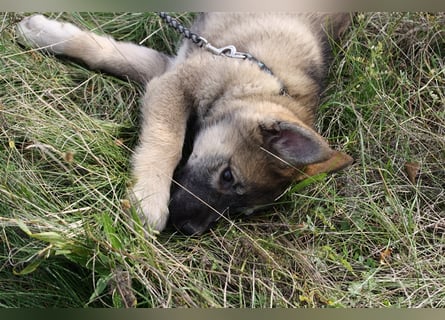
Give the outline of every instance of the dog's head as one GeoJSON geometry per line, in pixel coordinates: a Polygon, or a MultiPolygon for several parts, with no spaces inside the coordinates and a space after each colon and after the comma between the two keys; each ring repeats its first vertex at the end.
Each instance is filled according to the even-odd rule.
{"type": "Polygon", "coordinates": [[[202,234],[224,215],[235,213],[272,203],[292,182],[320,172],[328,172],[338,170],[348,165],[352,160],[349,156],[332,150],[321,136],[295,116],[279,106],[272,103],[263,103],[261,111],[252,112],[249,106],[243,106],[229,116],[218,118],[200,130],[195,139],[192,153],[184,166],[175,177],[175,186],[172,191],[170,207],[170,222],[184,234],[202,234]]]}

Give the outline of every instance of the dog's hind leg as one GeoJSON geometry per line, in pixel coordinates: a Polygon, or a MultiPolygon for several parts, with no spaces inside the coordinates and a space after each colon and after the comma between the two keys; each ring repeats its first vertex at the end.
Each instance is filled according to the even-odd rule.
{"type": "Polygon", "coordinates": [[[120,77],[127,77],[137,82],[144,83],[165,72],[170,64],[172,59],[168,56],[152,49],[127,42],[117,41],[108,36],[100,36],[88,31],[84,31],[71,24],[48,19],[42,15],[33,15],[22,20],[18,25],[17,30],[19,37],[22,41],[34,48],[38,48],[48,52],[61,55],[80,60],[86,64],[89,68],[101,70],[120,77]]]}

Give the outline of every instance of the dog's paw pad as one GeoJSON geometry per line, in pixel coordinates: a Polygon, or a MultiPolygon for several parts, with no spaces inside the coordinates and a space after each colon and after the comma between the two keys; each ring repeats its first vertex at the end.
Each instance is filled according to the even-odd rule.
{"type": "Polygon", "coordinates": [[[63,55],[66,42],[79,35],[83,32],[77,27],[69,23],[64,23],[46,18],[42,15],[33,15],[22,20],[17,27],[17,33],[20,42],[31,46],[34,48],[43,48],[51,52],[63,55]]]}

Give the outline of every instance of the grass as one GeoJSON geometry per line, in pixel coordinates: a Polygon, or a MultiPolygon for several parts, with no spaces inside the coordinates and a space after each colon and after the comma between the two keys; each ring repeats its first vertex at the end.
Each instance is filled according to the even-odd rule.
{"type": "MultiPolygon", "coordinates": [[[[129,158],[137,140],[138,104],[142,89],[134,84],[85,69],[80,65],[19,47],[13,28],[23,15],[2,12],[0,22],[0,267],[0,307],[59,307],[100,306],[177,307],[445,307],[445,64],[445,15],[441,13],[369,13],[357,15],[343,46],[335,47],[335,58],[318,122],[321,131],[334,146],[351,154],[357,160],[350,168],[305,186],[294,185],[271,211],[232,222],[223,221],[211,232],[200,237],[188,238],[172,233],[153,234],[148,238],[128,223],[131,214],[126,199],[126,187],[130,183],[129,158]],[[406,174],[406,163],[414,167],[414,178],[406,174]]],[[[179,36],[160,25],[155,14],[83,14],[50,14],[55,18],[64,19],[101,33],[109,33],[119,39],[139,42],[172,53],[179,36]]],[[[185,14],[180,19],[189,20],[191,15],[185,14]]]]}

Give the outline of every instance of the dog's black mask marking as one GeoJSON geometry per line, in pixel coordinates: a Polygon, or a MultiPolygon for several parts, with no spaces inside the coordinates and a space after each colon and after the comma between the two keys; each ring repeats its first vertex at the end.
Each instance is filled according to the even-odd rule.
{"type": "MultiPolygon", "coordinates": [[[[265,207],[271,205],[277,195],[276,189],[268,190],[253,187],[250,192],[242,195],[234,193],[223,193],[214,189],[210,182],[210,173],[202,172],[198,172],[192,168],[185,166],[176,173],[174,186],[171,191],[171,198],[169,206],[169,223],[175,228],[185,235],[200,235],[204,233],[214,226],[219,219],[223,216],[227,217],[248,212],[259,211],[265,207]]],[[[285,189],[284,185],[277,189],[285,189]]]]}
{"type": "Polygon", "coordinates": [[[204,172],[198,173],[186,166],[181,169],[175,177],[175,185],[172,189],[169,208],[170,214],[170,223],[181,232],[187,235],[200,235],[209,229],[221,216],[227,209],[230,203],[235,201],[227,196],[218,194],[212,187],[209,181],[209,175],[204,172]]]}

